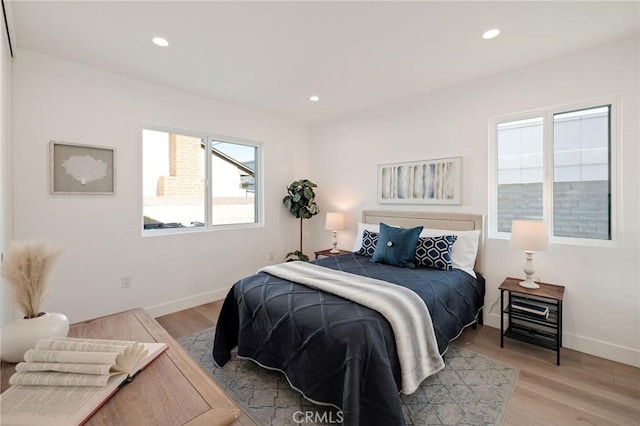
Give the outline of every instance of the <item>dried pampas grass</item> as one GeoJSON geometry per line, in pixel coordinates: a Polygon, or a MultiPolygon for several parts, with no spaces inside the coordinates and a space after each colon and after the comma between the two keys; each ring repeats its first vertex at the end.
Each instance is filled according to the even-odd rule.
{"type": "Polygon", "coordinates": [[[9,283],[14,292],[14,299],[19,308],[24,312],[26,318],[33,318],[38,316],[47,292],[47,281],[48,275],[60,251],[43,241],[28,241],[26,242],[14,242],[6,254],[0,273],[9,283]]]}

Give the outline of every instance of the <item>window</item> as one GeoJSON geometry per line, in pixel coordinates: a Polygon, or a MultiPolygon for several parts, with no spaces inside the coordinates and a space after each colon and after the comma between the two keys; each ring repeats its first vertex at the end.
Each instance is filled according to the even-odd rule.
{"type": "Polygon", "coordinates": [[[602,102],[574,105],[491,119],[490,124],[491,146],[490,234],[494,237],[508,237],[511,230],[511,222],[516,219],[546,220],[549,225],[552,235],[556,242],[589,242],[614,240],[616,220],[615,173],[615,119],[617,99],[609,99],[602,102]]]}
{"type": "Polygon", "coordinates": [[[610,131],[611,105],[601,107],[585,109],[572,112],[554,114],[553,126],[554,130],[553,145],[554,149],[553,170],[553,232],[555,236],[611,240],[611,210],[610,201],[611,187],[609,154],[611,142],[610,131]]]}
{"type": "Polygon", "coordinates": [[[498,124],[497,129],[498,157],[498,184],[497,188],[498,216],[498,232],[510,232],[512,220],[525,218],[539,220],[543,220],[543,120],[540,116],[535,118],[515,121],[498,124]]]}
{"type": "Polygon", "coordinates": [[[142,132],[143,158],[143,229],[149,233],[162,233],[161,230],[184,231],[188,229],[207,229],[214,226],[255,224],[260,222],[260,195],[259,190],[261,146],[257,143],[154,128],[145,128],[142,132]]]}

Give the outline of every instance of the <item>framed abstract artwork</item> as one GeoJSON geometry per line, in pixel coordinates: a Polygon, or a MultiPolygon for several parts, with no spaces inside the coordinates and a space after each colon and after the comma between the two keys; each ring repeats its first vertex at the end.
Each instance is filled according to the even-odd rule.
{"type": "Polygon", "coordinates": [[[54,194],[115,194],[115,148],[94,146],[52,141],[50,145],[50,191],[54,194]]]}
{"type": "Polygon", "coordinates": [[[378,203],[403,204],[437,204],[458,205],[462,203],[462,157],[454,157],[420,161],[378,165],[377,176],[377,195],[378,203]]]}

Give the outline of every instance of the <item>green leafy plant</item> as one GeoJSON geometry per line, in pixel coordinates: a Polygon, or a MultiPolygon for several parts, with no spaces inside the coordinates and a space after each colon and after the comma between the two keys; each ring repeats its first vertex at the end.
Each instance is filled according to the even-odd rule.
{"type": "Polygon", "coordinates": [[[287,188],[288,195],[283,198],[282,202],[292,215],[300,220],[300,237],[299,250],[288,253],[286,257],[286,261],[299,260],[308,261],[309,257],[304,254],[302,248],[303,223],[303,219],[309,219],[320,212],[315,201],[315,193],[313,189],[317,187],[316,184],[306,179],[293,181],[287,188]]]}

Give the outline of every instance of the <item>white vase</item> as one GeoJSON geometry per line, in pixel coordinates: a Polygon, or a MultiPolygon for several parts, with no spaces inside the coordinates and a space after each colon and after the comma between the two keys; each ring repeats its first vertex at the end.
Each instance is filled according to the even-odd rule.
{"type": "Polygon", "coordinates": [[[35,318],[23,319],[19,319],[9,324],[2,329],[0,353],[0,357],[6,362],[15,363],[23,361],[25,352],[29,349],[34,348],[37,341],[42,338],[53,337],[66,337],[69,330],[69,323],[68,319],[64,314],[58,313],[47,313],[35,318]]]}

